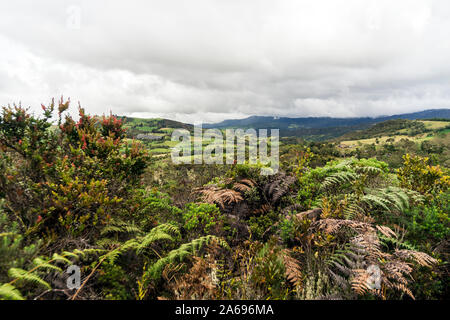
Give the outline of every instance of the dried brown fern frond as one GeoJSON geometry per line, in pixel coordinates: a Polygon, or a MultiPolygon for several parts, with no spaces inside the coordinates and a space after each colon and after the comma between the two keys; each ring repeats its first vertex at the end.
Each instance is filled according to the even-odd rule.
{"type": "Polygon", "coordinates": [[[407,286],[406,284],[400,283],[393,283],[391,287],[392,288],[397,290],[408,295],[413,299],[415,300],[415,298],[412,292],[407,286]]]}
{"type": "Polygon", "coordinates": [[[379,232],[389,238],[397,238],[397,235],[393,230],[386,226],[377,225],[376,228],[379,232]]]}
{"type": "Polygon", "coordinates": [[[385,278],[384,276],[383,282],[388,288],[395,289],[410,296],[412,299],[416,299],[411,291],[408,287],[409,280],[405,277],[412,277],[410,275],[413,270],[410,264],[402,261],[396,260],[392,260],[383,266],[384,272],[385,278]]]}
{"type": "Polygon", "coordinates": [[[396,235],[390,228],[383,226],[374,226],[371,224],[358,221],[333,219],[323,219],[312,224],[313,228],[332,234],[339,235],[346,235],[345,230],[352,230],[357,233],[349,239],[350,246],[351,250],[346,250],[338,252],[335,259],[331,259],[329,274],[336,284],[345,290],[346,281],[351,284],[352,291],[358,295],[372,294],[385,299],[385,289],[391,289],[402,293],[414,298],[412,293],[408,286],[412,271],[412,265],[404,260],[412,260],[420,265],[429,266],[435,261],[426,254],[408,250],[396,250],[394,254],[383,252],[380,240],[377,233],[378,232],[387,237],[396,237],[396,235]],[[371,285],[372,278],[369,270],[372,265],[378,268],[379,272],[379,280],[380,287],[376,288],[371,285]]]}
{"type": "Polygon", "coordinates": [[[224,189],[219,192],[218,196],[224,203],[228,204],[237,203],[243,200],[243,198],[240,193],[235,191],[231,189],[224,189]]]}
{"type": "Polygon", "coordinates": [[[249,179],[243,179],[233,185],[233,189],[238,191],[242,193],[244,193],[251,190],[251,189],[255,187],[256,183],[253,180],[249,179]]]}
{"type": "Polygon", "coordinates": [[[299,261],[292,257],[289,250],[285,249],[283,253],[283,262],[284,260],[286,278],[296,287],[300,286],[301,285],[302,277],[302,269],[300,264],[299,261]]]}
{"type": "Polygon", "coordinates": [[[413,264],[407,261],[414,262],[422,266],[432,267],[437,261],[425,253],[412,250],[397,250],[392,254],[382,252],[379,240],[375,234],[362,234],[353,238],[352,242],[360,246],[365,256],[366,265],[373,264],[379,268],[380,272],[380,280],[382,285],[385,289],[380,288],[376,290],[368,286],[369,275],[367,274],[368,269],[356,269],[352,270],[353,275],[352,284],[353,290],[358,294],[363,294],[370,293],[385,298],[386,288],[398,291],[409,296],[414,300],[414,295],[408,287],[413,280],[411,275],[413,271],[413,264]]]}
{"type": "Polygon", "coordinates": [[[255,209],[253,212],[253,214],[258,215],[260,215],[268,213],[272,208],[273,207],[269,204],[264,204],[259,208],[255,209]]]}
{"type": "Polygon", "coordinates": [[[369,284],[369,275],[366,271],[365,269],[355,269],[357,270],[353,270],[354,276],[352,280],[351,281],[351,286],[353,291],[359,295],[364,295],[370,291],[371,291],[371,289],[368,284],[369,284]]]}
{"type": "Polygon", "coordinates": [[[410,296],[414,300],[414,296],[409,286],[413,280],[412,275],[414,265],[431,267],[437,264],[437,260],[425,253],[413,250],[397,249],[387,252],[380,240],[389,238],[396,243],[399,242],[397,234],[389,227],[359,221],[335,219],[322,219],[311,224],[310,232],[322,231],[336,236],[350,244],[350,247],[338,250],[328,264],[328,273],[331,279],[345,291],[346,281],[351,284],[352,291],[358,295],[372,294],[384,299],[395,292],[410,296]],[[372,283],[374,279],[369,271],[374,267],[379,271],[377,276],[379,287],[375,288],[372,283]],[[357,234],[348,233],[349,230],[357,234]]]}
{"type": "Polygon", "coordinates": [[[295,183],[296,179],[294,176],[288,176],[284,173],[281,173],[274,177],[272,181],[268,183],[264,186],[264,192],[269,200],[274,203],[281,199],[288,192],[291,185],[295,183]]]}
{"type": "Polygon", "coordinates": [[[204,187],[195,189],[194,192],[200,194],[202,199],[203,200],[208,203],[213,204],[215,203],[221,205],[219,206],[223,207],[223,203],[220,197],[220,192],[222,189],[214,185],[210,185],[204,187]]]}
{"type": "Polygon", "coordinates": [[[233,185],[233,189],[242,193],[244,193],[251,190],[253,188],[245,184],[240,183],[236,183],[233,185]]]}
{"type": "Polygon", "coordinates": [[[164,269],[162,273],[162,278],[168,283],[172,281],[175,277],[175,275],[186,265],[183,263],[178,264],[170,263],[164,268],[164,269]]]}
{"type": "Polygon", "coordinates": [[[210,257],[203,258],[197,257],[193,257],[194,263],[187,273],[186,273],[180,278],[170,283],[169,287],[173,292],[176,299],[186,300],[187,299],[214,299],[217,294],[217,285],[214,272],[217,268],[214,260],[210,257]]]}
{"type": "Polygon", "coordinates": [[[387,277],[394,279],[399,282],[405,283],[406,285],[407,281],[404,277],[405,274],[408,275],[412,272],[413,269],[409,263],[404,262],[397,260],[393,260],[383,265],[383,267],[386,273],[387,273],[387,277]]]}
{"type": "Polygon", "coordinates": [[[404,260],[411,260],[417,263],[422,266],[432,267],[432,266],[436,265],[438,261],[434,258],[423,252],[416,251],[412,250],[402,249],[404,250],[395,250],[395,251],[393,255],[404,260]]]}
{"type": "Polygon", "coordinates": [[[356,221],[352,220],[337,219],[333,219],[329,218],[330,219],[322,219],[317,221],[313,223],[311,227],[318,230],[326,232],[326,233],[333,234],[339,231],[344,227],[347,227],[359,233],[375,232],[374,227],[370,224],[363,222],[356,221]]]}
{"type": "Polygon", "coordinates": [[[204,201],[211,204],[216,204],[223,209],[224,209],[227,204],[237,203],[243,200],[242,195],[238,192],[234,190],[230,189],[222,189],[216,186],[212,185],[208,186],[198,189],[196,189],[195,192],[200,193],[204,201]]]}
{"type": "Polygon", "coordinates": [[[380,288],[376,288],[371,285],[371,274],[367,270],[363,269],[355,269],[354,272],[354,277],[352,278],[351,285],[352,289],[356,294],[360,295],[364,295],[369,293],[382,298],[385,299],[384,293],[380,285],[380,288]]]}
{"type": "Polygon", "coordinates": [[[257,184],[256,183],[254,180],[250,179],[243,179],[239,181],[242,183],[248,185],[252,187],[253,187],[257,184]]]}

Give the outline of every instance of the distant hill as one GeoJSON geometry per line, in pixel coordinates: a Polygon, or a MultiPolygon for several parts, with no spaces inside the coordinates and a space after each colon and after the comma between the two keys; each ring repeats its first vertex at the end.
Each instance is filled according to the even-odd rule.
{"type": "Polygon", "coordinates": [[[117,117],[124,121],[124,126],[127,130],[128,137],[132,138],[136,137],[140,134],[166,134],[170,133],[175,129],[186,129],[192,132],[193,128],[193,125],[180,122],[172,120],[159,118],[151,118],[147,119],[143,118],[137,118],[122,116],[117,117]]]}
{"type": "MultiPolygon", "coordinates": [[[[352,135],[355,131],[360,139],[362,135],[368,135],[372,136],[377,130],[382,133],[389,130],[405,125],[405,123],[393,121],[387,125],[373,126],[377,124],[392,120],[443,119],[450,119],[450,109],[432,109],[413,113],[376,117],[343,118],[321,117],[309,117],[297,118],[262,116],[253,116],[243,119],[232,119],[213,124],[203,124],[203,128],[217,128],[221,129],[230,128],[241,128],[245,129],[249,128],[260,129],[280,129],[280,136],[288,137],[291,136],[313,141],[321,141],[344,136],[348,138],[356,138],[352,135]],[[370,129],[372,130],[365,133],[365,130],[370,129]]],[[[125,121],[125,126],[128,138],[137,138],[138,135],[162,135],[168,138],[173,129],[182,128],[193,132],[193,125],[167,119],[157,118],[150,118],[150,119],[127,117],[118,117],[125,121]]]]}
{"type": "Polygon", "coordinates": [[[150,152],[150,154],[156,157],[165,156],[170,153],[170,148],[176,145],[177,141],[171,141],[172,132],[176,129],[186,129],[192,132],[194,127],[193,125],[167,119],[157,118],[148,118],[150,119],[118,116],[118,118],[124,121],[124,127],[126,130],[126,138],[138,140],[141,144],[145,145],[150,152]]]}
{"type": "Polygon", "coordinates": [[[404,119],[413,120],[424,119],[422,120],[431,119],[450,119],[450,109],[428,109],[430,110],[426,110],[418,112],[402,114],[384,117],[380,117],[382,121],[394,119],[404,119]]]}
{"type": "Polygon", "coordinates": [[[284,117],[262,116],[253,116],[243,119],[225,120],[221,122],[212,124],[204,124],[203,127],[206,128],[257,127],[263,125],[267,128],[292,129],[299,128],[321,128],[347,126],[355,126],[367,124],[371,124],[388,120],[397,119],[406,119],[410,120],[439,118],[450,119],[450,109],[432,109],[423,111],[411,113],[388,116],[374,117],[337,118],[329,117],[306,117],[294,118],[284,117]]]}
{"type": "Polygon", "coordinates": [[[213,124],[204,124],[203,128],[245,128],[264,129],[279,128],[281,136],[295,136],[304,138],[310,140],[324,140],[334,138],[356,130],[362,130],[368,128],[374,124],[390,120],[399,119],[415,120],[420,119],[450,119],[450,109],[432,109],[423,111],[411,113],[388,116],[374,117],[337,118],[327,117],[308,117],[298,118],[280,117],[258,116],[252,116],[244,119],[226,120],[213,124]]]}

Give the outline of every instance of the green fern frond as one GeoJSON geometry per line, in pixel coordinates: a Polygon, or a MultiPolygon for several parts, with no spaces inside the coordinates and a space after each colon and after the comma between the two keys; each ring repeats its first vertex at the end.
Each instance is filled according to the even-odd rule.
{"type": "Polygon", "coordinates": [[[370,207],[372,208],[377,206],[380,207],[389,212],[391,211],[390,206],[391,202],[387,199],[376,195],[371,194],[367,194],[362,197],[361,202],[365,203],[370,207]]]}
{"type": "Polygon", "coordinates": [[[354,169],[359,173],[375,176],[376,176],[382,173],[383,172],[381,168],[370,166],[359,166],[354,169]]]}
{"type": "Polygon", "coordinates": [[[84,257],[88,256],[89,255],[95,255],[103,253],[107,250],[103,249],[99,249],[89,248],[91,249],[78,250],[80,249],[75,249],[72,253],[79,256],[84,257]]]}
{"type": "Polygon", "coordinates": [[[121,232],[123,231],[121,226],[109,225],[111,226],[105,226],[107,227],[103,228],[100,234],[103,235],[110,233],[117,232],[121,232]]]}
{"type": "Polygon", "coordinates": [[[358,175],[355,173],[351,171],[342,171],[333,174],[327,177],[324,181],[321,186],[321,189],[324,190],[335,188],[337,187],[353,181],[357,179],[358,175]]]}
{"type": "Polygon", "coordinates": [[[164,232],[169,233],[176,235],[177,235],[180,233],[179,228],[171,224],[167,223],[165,224],[163,224],[159,225],[153,229],[151,230],[160,230],[164,232]]]}
{"type": "Polygon", "coordinates": [[[99,257],[100,260],[104,259],[108,259],[110,263],[114,263],[121,254],[129,250],[130,249],[135,249],[138,245],[138,243],[135,238],[130,240],[126,241],[123,245],[99,257]]]}
{"type": "Polygon", "coordinates": [[[379,232],[378,237],[381,243],[382,244],[387,247],[390,247],[389,244],[393,244],[395,247],[399,248],[403,248],[408,250],[417,251],[417,250],[414,246],[399,239],[392,237],[388,237],[380,233],[379,232]]]}
{"type": "Polygon", "coordinates": [[[64,262],[64,263],[71,264],[72,262],[70,260],[63,256],[57,253],[54,253],[52,257],[52,260],[64,262]]]}
{"type": "Polygon", "coordinates": [[[142,239],[136,249],[138,254],[142,253],[149,245],[157,241],[164,240],[173,241],[173,237],[167,233],[166,233],[161,230],[158,230],[154,232],[151,232],[142,239]]]}
{"type": "Polygon", "coordinates": [[[13,278],[17,280],[25,282],[29,282],[41,285],[51,290],[51,286],[45,281],[42,278],[35,274],[25,270],[18,268],[10,268],[8,272],[8,275],[13,278]]]}
{"type": "Polygon", "coordinates": [[[62,254],[63,256],[67,257],[71,257],[75,259],[78,259],[79,257],[80,256],[72,252],[67,251],[63,251],[62,254]]]}
{"type": "Polygon", "coordinates": [[[7,237],[14,236],[12,237],[16,236],[20,236],[18,234],[11,232],[8,232],[4,233],[0,233],[0,237],[7,237]]]}
{"type": "Polygon", "coordinates": [[[7,283],[0,286],[0,298],[3,300],[25,300],[24,298],[18,290],[12,285],[8,283],[7,283]]]}
{"type": "Polygon", "coordinates": [[[405,189],[394,187],[386,187],[388,188],[376,189],[368,189],[369,194],[365,195],[361,200],[372,208],[377,206],[382,208],[388,212],[402,212],[409,208],[410,199],[415,195],[407,190],[405,189]]]}
{"type": "Polygon", "coordinates": [[[138,227],[133,224],[128,224],[130,225],[125,225],[123,228],[124,231],[128,233],[141,233],[142,231],[138,227]]]}
{"type": "Polygon", "coordinates": [[[335,164],[334,168],[341,169],[346,169],[350,170],[351,169],[351,165],[353,161],[352,159],[346,159],[340,162],[336,165],[335,164]]]}
{"type": "Polygon", "coordinates": [[[149,278],[155,279],[159,279],[165,266],[170,263],[183,261],[187,256],[194,255],[198,252],[198,250],[207,245],[212,241],[215,241],[221,246],[229,249],[229,247],[225,240],[212,235],[208,235],[194,240],[189,243],[186,243],[180,246],[180,247],[169,252],[167,256],[160,259],[147,270],[144,274],[149,278]]]}
{"type": "Polygon", "coordinates": [[[121,242],[119,240],[107,238],[104,238],[97,241],[96,244],[97,245],[103,248],[112,248],[120,246],[121,242]]]}
{"type": "Polygon", "coordinates": [[[101,232],[101,235],[105,235],[111,233],[135,233],[139,234],[142,232],[134,223],[134,222],[131,223],[125,222],[121,220],[112,220],[114,221],[110,221],[109,225],[103,228],[101,232]]]}
{"type": "Polygon", "coordinates": [[[142,253],[146,248],[156,241],[165,240],[173,241],[173,237],[168,233],[179,233],[178,227],[168,224],[162,224],[152,229],[147,235],[142,237],[138,237],[127,241],[123,244],[111,251],[107,253],[100,257],[100,259],[106,258],[112,263],[123,253],[129,250],[136,250],[138,254],[142,253]]]}
{"type": "Polygon", "coordinates": [[[347,207],[345,207],[343,212],[345,219],[353,220],[355,217],[362,213],[363,215],[365,212],[365,210],[355,202],[351,202],[347,207]]]}
{"type": "Polygon", "coordinates": [[[33,263],[36,267],[46,269],[50,269],[55,270],[59,272],[62,272],[62,269],[44,260],[43,258],[38,257],[33,260],[33,263]]]}

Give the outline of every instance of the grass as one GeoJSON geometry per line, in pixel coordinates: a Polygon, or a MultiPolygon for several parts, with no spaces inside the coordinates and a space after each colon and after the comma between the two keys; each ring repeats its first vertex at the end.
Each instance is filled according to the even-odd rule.
{"type": "Polygon", "coordinates": [[[173,147],[179,144],[181,142],[175,141],[165,141],[162,145],[169,147],[173,147]]]}
{"type": "Polygon", "coordinates": [[[159,130],[170,134],[171,133],[176,129],[172,128],[160,128],[159,130]]]}
{"type": "Polygon", "coordinates": [[[424,123],[424,124],[427,129],[432,129],[434,130],[443,128],[449,125],[450,125],[450,122],[444,121],[431,121],[425,120],[420,122],[424,123]]]}
{"type": "Polygon", "coordinates": [[[377,138],[373,138],[356,140],[343,141],[339,144],[347,146],[351,148],[355,148],[359,146],[361,143],[362,145],[369,144],[376,144],[377,139],[378,139],[379,143],[377,144],[383,144],[387,143],[387,140],[391,138],[395,141],[391,141],[393,142],[398,142],[403,139],[405,139],[416,142],[432,139],[434,137],[428,137],[427,134],[423,134],[413,137],[405,135],[385,136],[384,136],[377,138]]]}
{"type": "Polygon", "coordinates": [[[149,150],[153,153],[169,153],[170,151],[170,149],[166,148],[153,148],[149,150]]]}

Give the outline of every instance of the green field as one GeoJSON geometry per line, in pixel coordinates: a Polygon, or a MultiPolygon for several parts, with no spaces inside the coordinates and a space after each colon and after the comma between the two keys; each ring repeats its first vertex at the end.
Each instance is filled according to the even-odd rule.
{"type": "Polygon", "coordinates": [[[395,143],[400,141],[404,139],[416,142],[427,140],[431,139],[433,137],[427,137],[426,133],[415,137],[411,137],[406,135],[384,136],[377,138],[362,139],[356,140],[343,141],[339,144],[349,147],[347,148],[355,148],[361,145],[373,144],[384,144],[390,142],[395,143]],[[377,142],[378,139],[378,143],[377,142]]]}
{"type": "Polygon", "coordinates": [[[429,121],[425,120],[423,121],[419,121],[423,123],[427,129],[433,129],[433,130],[445,128],[445,127],[450,125],[450,122],[444,121],[429,121]]]}

